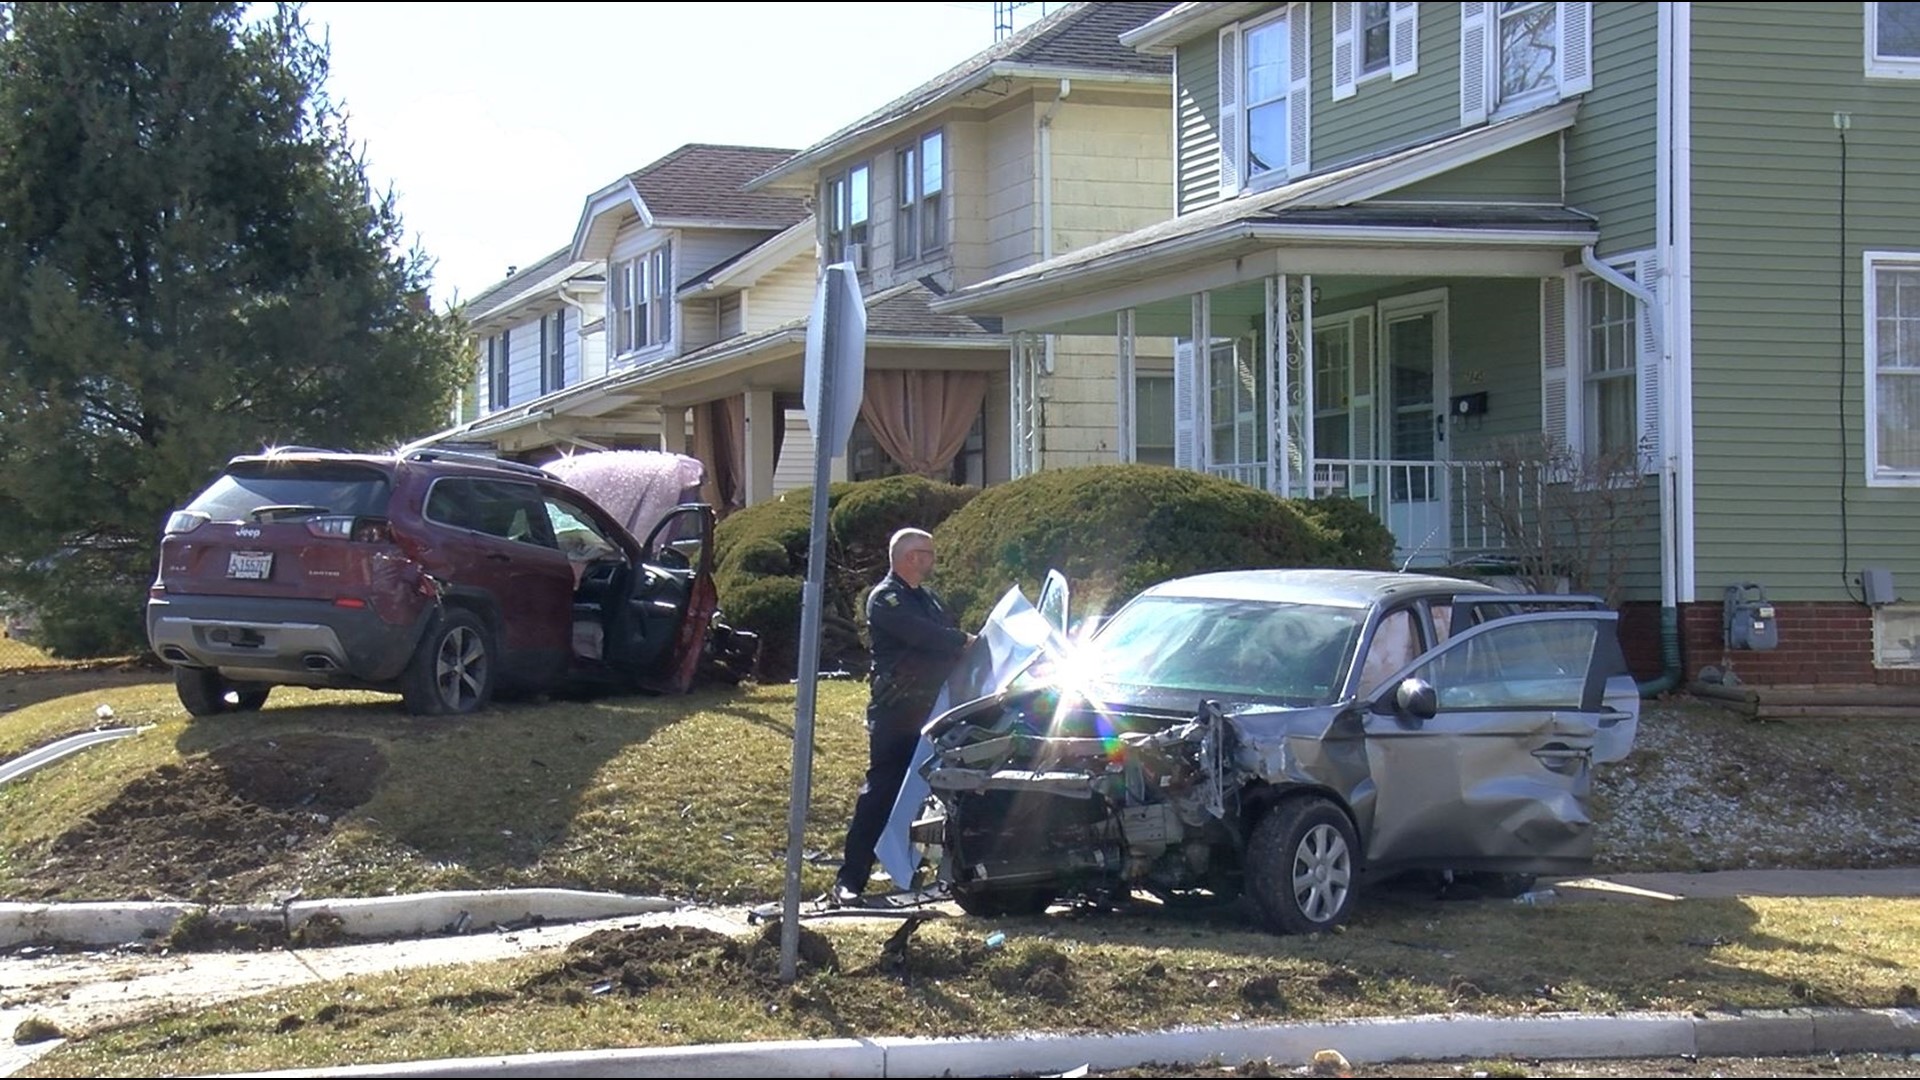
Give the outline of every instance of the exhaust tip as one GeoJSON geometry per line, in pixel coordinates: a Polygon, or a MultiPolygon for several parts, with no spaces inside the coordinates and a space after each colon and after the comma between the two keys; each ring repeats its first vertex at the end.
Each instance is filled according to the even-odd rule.
{"type": "Polygon", "coordinates": [[[324,654],[308,654],[303,657],[303,666],[309,671],[332,671],[337,670],[338,666],[332,658],[324,654]]]}
{"type": "Polygon", "coordinates": [[[191,662],[191,657],[182,649],[177,646],[166,646],[161,653],[162,658],[172,663],[181,664],[187,664],[191,662]]]}

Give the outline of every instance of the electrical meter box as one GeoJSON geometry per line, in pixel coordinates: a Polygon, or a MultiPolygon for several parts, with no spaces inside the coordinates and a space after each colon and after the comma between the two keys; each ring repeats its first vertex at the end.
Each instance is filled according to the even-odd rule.
{"type": "Polygon", "coordinates": [[[1771,650],[1778,647],[1778,632],[1774,606],[1768,600],[1761,586],[1750,581],[1726,586],[1724,602],[1724,623],[1726,643],[1729,649],[1771,650]]]}

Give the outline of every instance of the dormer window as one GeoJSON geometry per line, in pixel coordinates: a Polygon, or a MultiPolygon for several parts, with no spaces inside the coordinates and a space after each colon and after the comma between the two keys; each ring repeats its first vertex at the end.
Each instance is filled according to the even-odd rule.
{"type": "Polygon", "coordinates": [[[670,341],[672,330],[672,269],[670,245],[664,244],[649,251],[614,264],[610,280],[614,346],[617,354],[624,354],[664,345],[670,341]]]}

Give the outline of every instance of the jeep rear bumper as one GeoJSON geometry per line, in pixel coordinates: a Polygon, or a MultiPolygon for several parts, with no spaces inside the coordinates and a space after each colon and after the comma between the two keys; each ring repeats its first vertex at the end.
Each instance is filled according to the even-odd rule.
{"type": "Polygon", "coordinates": [[[155,652],[170,664],[218,669],[222,675],[233,681],[311,685],[357,685],[389,683],[397,679],[409,661],[434,610],[427,605],[407,624],[386,623],[371,610],[342,608],[324,601],[185,596],[149,600],[146,618],[148,641],[155,652]]]}

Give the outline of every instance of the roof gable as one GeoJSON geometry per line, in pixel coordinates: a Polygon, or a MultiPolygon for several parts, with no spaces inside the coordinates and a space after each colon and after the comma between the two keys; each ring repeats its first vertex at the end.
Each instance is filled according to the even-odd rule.
{"type": "Polygon", "coordinates": [[[1120,34],[1150,21],[1176,5],[1166,2],[1073,3],[946,71],[767,170],[755,187],[770,183],[811,163],[850,150],[864,138],[873,136],[948,97],[965,90],[996,73],[1058,76],[1075,73],[1160,79],[1170,78],[1171,62],[1167,57],[1144,55],[1120,43],[1120,34]]]}

